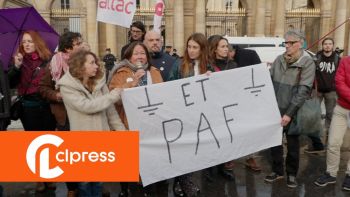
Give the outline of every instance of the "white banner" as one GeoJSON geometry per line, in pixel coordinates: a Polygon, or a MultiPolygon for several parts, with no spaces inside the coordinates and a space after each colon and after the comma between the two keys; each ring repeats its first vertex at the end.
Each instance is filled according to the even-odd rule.
{"type": "Polygon", "coordinates": [[[282,144],[282,128],[280,124],[281,118],[277,104],[269,72],[265,63],[252,66],[214,73],[209,76],[204,75],[158,84],[128,89],[123,90],[122,98],[129,124],[131,130],[140,130],[140,172],[143,184],[147,185],[156,182],[206,168],[238,158],[271,147],[282,144]]]}
{"type": "Polygon", "coordinates": [[[154,27],[153,30],[159,33],[160,35],[161,33],[161,25],[162,19],[164,8],[164,4],[163,0],[157,0],[155,6],[155,11],[153,23],[154,27]]]}
{"type": "Polygon", "coordinates": [[[117,0],[119,1],[111,0],[99,0],[98,2],[97,15],[97,21],[99,21],[124,27],[129,28],[132,22],[133,17],[136,10],[136,0],[117,0]]]}

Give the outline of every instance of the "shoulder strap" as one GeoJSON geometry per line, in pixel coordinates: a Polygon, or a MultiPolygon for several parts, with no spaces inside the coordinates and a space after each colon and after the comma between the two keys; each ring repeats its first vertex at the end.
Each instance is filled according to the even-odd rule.
{"type": "Polygon", "coordinates": [[[340,57],[336,52],[335,54],[334,63],[336,68],[338,67],[339,59],[340,61],[340,57]]]}

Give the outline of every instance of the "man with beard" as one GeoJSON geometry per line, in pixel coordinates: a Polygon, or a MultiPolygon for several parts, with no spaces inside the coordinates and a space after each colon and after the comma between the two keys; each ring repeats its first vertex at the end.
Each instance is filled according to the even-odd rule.
{"type": "Polygon", "coordinates": [[[150,53],[151,57],[151,64],[160,70],[163,80],[163,81],[167,81],[169,77],[169,73],[176,60],[175,58],[162,51],[162,47],[161,36],[158,32],[154,31],[148,31],[145,36],[144,43],[150,53]]]}
{"type": "MultiPolygon", "coordinates": [[[[340,57],[334,50],[334,39],[327,37],[322,42],[322,50],[318,52],[315,59],[316,67],[316,81],[318,89],[317,95],[321,104],[322,100],[324,100],[326,112],[325,121],[325,128],[328,132],[330,125],[333,113],[334,107],[336,106],[336,102],[337,96],[335,86],[335,80],[336,70],[337,70],[340,57]]],[[[325,152],[324,146],[319,136],[308,136],[312,141],[312,147],[305,149],[305,153],[318,153],[325,152]]]]}
{"type": "Polygon", "coordinates": [[[141,41],[141,43],[144,39],[144,38],[146,31],[144,24],[140,21],[136,21],[131,24],[130,29],[128,33],[129,41],[129,43],[123,46],[121,52],[121,59],[124,59],[124,57],[123,57],[126,50],[132,42],[137,41],[141,41]]]}

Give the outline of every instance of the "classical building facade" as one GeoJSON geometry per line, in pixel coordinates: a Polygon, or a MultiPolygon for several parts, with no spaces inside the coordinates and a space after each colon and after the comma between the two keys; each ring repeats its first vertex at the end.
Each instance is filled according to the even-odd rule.
{"type": "MultiPolygon", "coordinates": [[[[218,34],[232,36],[283,36],[284,32],[291,28],[301,29],[305,31],[308,45],[312,44],[324,35],[330,32],[336,27],[347,20],[350,15],[350,1],[346,0],[164,0],[165,4],[165,11],[162,24],[165,45],[170,45],[177,49],[180,54],[182,54],[186,39],[192,32],[201,32],[209,36],[214,34],[218,34]]],[[[102,56],[105,48],[111,48],[112,53],[119,55],[121,47],[127,43],[127,29],[120,27],[99,22],[96,21],[96,16],[97,0],[0,0],[0,8],[15,7],[22,7],[30,5],[34,6],[45,19],[61,34],[65,29],[82,33],[84,39],[90,44],[93,51],[102,56]]],[[[137,0],[137,10],[134,20],[140,20],[144,22],[149,30],[152,26],[155,0],[137,0]]],[[[345,54],[350,53],[350,42],[349,21],[328,36],[335,38],[335,46],[345,49],[345,54]]],[[[320,45],[316,45],[311,49],[316,51],[320,45]]]]}

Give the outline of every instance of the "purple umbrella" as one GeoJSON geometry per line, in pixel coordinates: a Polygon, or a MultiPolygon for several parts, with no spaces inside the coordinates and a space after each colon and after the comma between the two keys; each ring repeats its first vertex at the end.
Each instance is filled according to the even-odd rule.
{"type": "Polygon", "coordinates": [[[57,32],[49,25],[33,7],[28,7],[24,8],[0,9],[0,57],[6,70],[12,57],[18,48],[20,41],[21,36],[25,30],[33,30],[38,32],[44,40],[49,48],[53,52],[58,44],[59,36],[57,32]]]}

